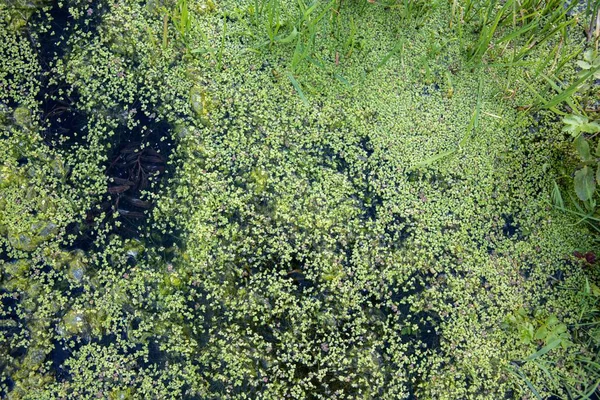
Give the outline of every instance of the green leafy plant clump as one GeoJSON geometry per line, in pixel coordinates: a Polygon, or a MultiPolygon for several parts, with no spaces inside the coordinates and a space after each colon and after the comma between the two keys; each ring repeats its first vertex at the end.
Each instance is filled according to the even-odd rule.
{"type": "Polygon", "coordinates": [[[0,399],[417,399],[580,399],[597,397],[600,381],[598,198],[600,191],[600,123],[598,101],[600,14],[595,2],[565,2],[554,0],[235,0],[70,0],[0,3],[0,399]]]}

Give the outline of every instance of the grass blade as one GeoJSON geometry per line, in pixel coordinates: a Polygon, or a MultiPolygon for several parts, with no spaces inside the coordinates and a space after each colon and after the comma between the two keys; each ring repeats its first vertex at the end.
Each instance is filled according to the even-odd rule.
{"type": "Polygon", "coordinates": [[[516,371],[511,368],[507,368],[512,374],[522,379],[534,395],[538,400],[543,400],[543,399],[535,387],[530,380],[526,377],[518,366],[516,367],[516,371]]]}
{"type": "Polygon", "coordinates": [[[378,64],[375,69],[377,70],[378,69],[387,63],[391,57],[402,49],[404,43],[403,39],[400,39],[394,47],[378,64]]]}
{"type": "Polygon", "coordinates": [[[593,385],[592,385],[587,393],[583,394],[582,399],[583,400],[590,399],[594,393],[598,390],[598,388],[600,385],[600,380],[599,380],[593,385]]]}
{"type": "MultiPolygon", "coordinates": [[[[547,81],[552,88],[558,92],[560,92],[560,88],[556,83],[556,82],[549,77],[542,73],[540,75],[547,81]]],[[[579,110],[578,106],[574,104],[573,99],[572,97],[569,97],[565,99],[565,101],[569,106],[572,110],[579,110]]]]}
{"type": "Polygon", "coordinates": [[[337,80],[341,82],[346,88],[351,89],[352,89],[352,86],[350,82],[343,76],[341,74],[335,73],[334,76],[337,80]]]}
{"type": "Polygon", "coordinates": [[[554,340],[545,346],[543,347],[535,353],[526,358],[525,361],[531,361],[536,359],[544,355],[550,351],[554,349],[560,345],[562,341],[563,340],[559,338],[554,340]]]}
{"type": "Polygon", "coordinates": [[[420,162],[415,165],[412,169],[417,169],[423,167],[428,166],[439,160],[448,156],[451,155],[457,151],[457,148],[455,148],[441,153],[439,153],[420,162]]]}
{"type": "Polygon", "coordinates": [[[520,373],[520,375],[521,377],[532,392],[536,397],[539,400],[543,400],[543,399],[539,393],[533,385],[529,380],[524,374],[520,373]]]}
{"type": "Polygon", "coordinates": [[[551,196],[553,205],[556,207],[560,208],[564,208],[564,202],[561,194],[560,189],[556,181],[554,181],[554,185],[553,187],[551,196]]]}
{"type": "Polygon", "coordinates": [[[544,105],[545,108],[551,108],[561,103],[571,97],[587,79],[589,79],[599,68],[591,69],[580,78],[572,84],[566,89],[562,92],[558,94],[544,105]]]}
{"type": "Polygon", "coordinates": [[[286,75],[299,95],[304,104],[308,106],[309,105],[308,101],[303,92],[299,84],[292,74],[286,71],[286,75]]]}

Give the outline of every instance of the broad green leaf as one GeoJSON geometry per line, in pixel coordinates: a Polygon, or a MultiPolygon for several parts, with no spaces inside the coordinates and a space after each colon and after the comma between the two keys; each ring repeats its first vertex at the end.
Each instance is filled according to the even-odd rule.
{"type": "Polygon", "coordinates": [[[560,343],[562,348],[565,349],[573,345],[573,342],[568,339],[569,338],[562,337],[561,339],[561,343],[560,343]]]}
{"type": "Polygon", "coordinates": [[[579,67],[583,69],[587,70],[591,68],[591,66],[588,62],[581,60],[579,60],[576,62],[579,67]]]}
{"type": "Polygon", "coordinates": [[[596,182],[597,182],[599,186],[600,184],[600,164],[599,162],[596,170],[596,182]]]}
{"type": "Polygon", "coordinates": [[[573,114],[572,114],[565,116],[563,119],[563,123],[571,125],[579,125],[579,124],[587,122],[589,120],[585,117],[573,114]]]}
{"type": "Polygon", "coordinates": [[[579,199],[583,201],[586,201],[592,198],[595,190],[595,182],[594,178],[593,173],[589,167],[586,166],[579,170],[575,172],[574,183],[575,191],[579,199]]]}
{"type": "Polygon", "coordinates": [[[563,333],[567,332],[567,326],[563,323],[559,323],[561,324],[557,324],[555,328],[553,329],[553,333],[559,335],[563,334],[563,333]]]}
{"type": "Polygon", "coordinates": [[[583,136],[584,135],[579,135],[575,140],[575,145],[578,153],[581,158],[584,162],[587,161],[591,160],[592,158],[590,151],[589,143],[587,141],[583,136]]]}
{"type": "Polygon", "coordinates": [[[583,59],[591,63],[593,60],[593,50],[591,49],[587,49],[583,54],[583,59]]]}
{"type": "Polygon", "coordinates": [[[579,128],[580,131],[588,133],[595,133],[600,132],[600,125],[596,122],[588,122],[590,123],[585,123],[580,125],[579,128]]]}
{"type": "Polygon", "coordinates": [[[522,329],[520,332],[520,338],[522,342],[522,343],[527,344],[531,343],[531,342],[533,338],[533,333],[531,332],[527,329],[522,329]]]}
{"type": "Polygon", "coordinates": [[[598,157],[600,157],[600,140],[599,140],[596,148],[595,155],[598,157]]]}
{"type": "Polygon", "coordinates": [[[571,137],[576,137],[581,131],[581,125],[588,123],[587,117],[571,114],[564,117],[563,120],[564,125],[563,131],[569,132],[573,136],[571,137]]]}

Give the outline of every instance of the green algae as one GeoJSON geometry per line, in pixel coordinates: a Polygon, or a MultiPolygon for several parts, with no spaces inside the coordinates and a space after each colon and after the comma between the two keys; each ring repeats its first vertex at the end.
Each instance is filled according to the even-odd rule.
{"type": "Polygon", "coordinates": [[[144,4],[122,0],[114,4],[73,2],[73,16],[103,13],[96,33],[78,25],[68,41],[68,55],[54,61],[51,72],[80,97],[71,104],[89,117],[77,141],[66,137],[51,148],[37,119],[36,97],[42,83],[27,79],[27,72],[40,70],[25,37],[8,29],[2,52],[23,55],[7,64],[12,88],[1,100],[21,103],[2,120],[0,186],[0,244],[8,259],[2,262],[2,320],[16,324],[0,341],[1,389],[10,398],[375,398],[520,398],[531,395],[530,388],[510,371],[516,365],[541,395],[565,397],[567,387],[583,383],[586,374],[576,355],[590,351],[575,338],[581,304],[577,292],[592,275],[571,257],[573,251],[594,251],[593,236],[580,224],[549,209],[549,193],[565,154],[565,135],[549,113],[525,114],[517,108],[530,100],[527,93],[507,94],[525,84],[499,67],[469,64],[446,19],[452,10],[441,2],[412,11],[424,14],[414,21],[406,9],[399,26],[399,9],[345,1],[338,15],[322,4],[320,25],[296,16],[296,4],[282,2],[280,19],[285,32],[300,18],[296,49],[310,45],[310,57],[299,58],[288,42],[258,47],[266,38],[253,11],[254,2],[189,2],[192,23],[186,33],[186,43],[207,43],[211,51],[188,54],[182,50],[176,26],[168,24],[165,42],[163,10],[177,7],[171,2],[144,4]],[[168,121],[174,127],[160,139],[174,143],[170,183],[149,194],[156,203],[148,223],[127,236],[117,229],[128,222],[113,217],[82,223],[107,190],[104,172],[114,145],[134,131],[149,141],[151,127],[137,113],[168,121]],[[536,334],[545,324],[559,329],[565,344],[540,357],[545,369],[527,360],[554,336],[536,334]],[[285,75],[292,71],[306,98],[304,103],[285,75]],[[450,154],[421,168],[422,162],[444,152],[450,154]],[[90,233],[84,252],[80,236],[90,233]],[[348,45],[347,32],[357,36],[348,45]]]}

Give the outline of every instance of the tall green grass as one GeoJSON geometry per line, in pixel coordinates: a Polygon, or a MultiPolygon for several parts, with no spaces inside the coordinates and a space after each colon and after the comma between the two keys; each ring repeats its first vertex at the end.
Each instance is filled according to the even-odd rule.
{"type": "Polygon", "coordinates": [[[563,0],[508,0],[504,2],[493,0],[475,2],[468,0],[461,5],[456,2],[454,14],[462,19],[454,25],[460,25],[461,21],[473,22],[478,27],[479,33],[474,46],[468,49],[470,61],[474,63],[482,63],[487,55],[492,60],[496,57],[510,50],[512,54],[511,58],[513,63],[523,60],[536,48],[554,38],[565,41],[568,27],[575,25],[577,20],[568,16],[576,5],[576,1],[565,8],[563,0]]]}

